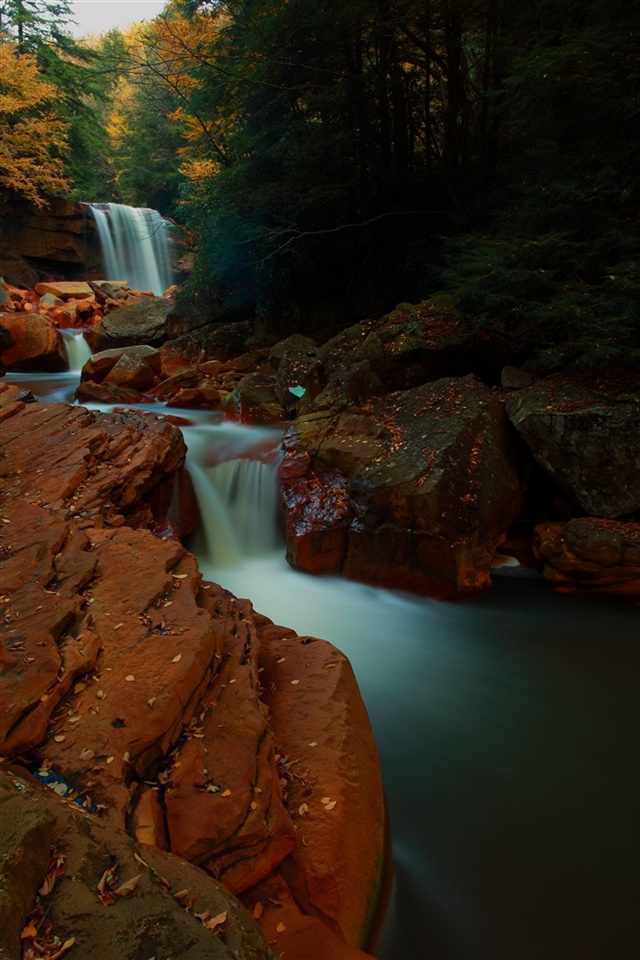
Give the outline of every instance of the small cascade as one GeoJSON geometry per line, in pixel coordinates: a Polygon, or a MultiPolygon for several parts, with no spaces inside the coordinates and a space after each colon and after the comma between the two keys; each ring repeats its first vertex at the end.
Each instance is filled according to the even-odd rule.
{"type": "Polygon", "coordinates": [[[69,367],[69,373],[79,374],[85,364],[91,356],[91,350],[85,338],[82,330],[76,329],[61,329],[61,333],[64,339],[65,346],[69,367]]]}
{"type": "Polygon", "coordinates": [[[106,278],[113,280],[126,280],[132,289],[150,291],[159,297],[174,281],[172,262],[172,241],[168,227],[169,223],[158,211],[147,208],[136,208],[116,203],[90,204],[90,209],[95,221],[101,248],[106,278]]]}
{"type": "MultiPolygon", "coordinates": [[[[197,427],[182,428],[188,448],[187,465],[201,510],[202,526],[196,537],[195,552],[213,567],[234,567],[250,559],[272,554],[281,541],[277,519],[277,489],[276,478],[277,464],[249,458],[256,445],[256,429],[232,423],[225,423],[216,428],[218,456],[226,454],[230,457],[214,464],[206,463],[212,456],[211,431],[197,427]]],[[[265,430],[265,440],[273,439],[274,443],[279,440],[279,431],[265,430]]]]}

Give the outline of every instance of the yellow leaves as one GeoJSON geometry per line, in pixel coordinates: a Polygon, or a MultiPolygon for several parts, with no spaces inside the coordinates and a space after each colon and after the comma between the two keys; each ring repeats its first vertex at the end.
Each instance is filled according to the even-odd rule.
{"type": "Polygon", "coordinates": [[[264,907],[261,901],[258,901],[254,906],[252,913],[254,919],[259,920],[263,913],[264,907]]]}
{"type": "Polygon", "coordinates": [[[180,165],[180,172],[188,179],[195,183],[204,181],[215,175],[220,166],[209,159],[189,159],[180,165]]]}
{"type": "Polygon", "coordinates": [[[67,124],[56,115],[54,104],[59,95],[55,87],[39,75],[35,56],[17,53],[17,46],[4,38],[0,42],[0,75],[2,82],[0,89],[0,184],[22,194],[35,204],[41,206],[46,204],[42,194],[61,193],[69,188],[63,176],[64,164],[58,153],[67,147],[67,124]]]}

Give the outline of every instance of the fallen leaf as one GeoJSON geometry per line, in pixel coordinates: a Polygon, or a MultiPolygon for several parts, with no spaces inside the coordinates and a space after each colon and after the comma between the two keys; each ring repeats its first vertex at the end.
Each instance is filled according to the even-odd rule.
{"type": "Polygon", "coordinates": [[[67,940],[58,951],[50,955],[49,960],[58,960],[74,945],[75,941],[75,936],[67,940]]]}
{"type": "Polygon", "coordinates": [[[226,789],[225,791],[221,793],[222,798],[223,797],[227,797],[231,795],[231,793],[230,789],[226,789]]]}
{"type": "Polygon", "coordinates": [[[228,911],[225,911],[213,917],[204,924],[207,929],[213,930],[217,927],[224,923],[227,919],[228,911]]]}
{"type": "Polygon", "coordinates": [[[313,741],[308,744],[310,747],[314,747],[318,745],[319,744],[315,741],[313,741]]]}
{"type": "Polygon", "coordinates": [[[309,809],[308,805],[305,803],[303,803],[299,806],[298,811],[299,815],[304,815],[309,809]]]}
{"type": "Polygon", "coordinates": [[[182,656],[182,654],[177,654],[172,660],[173,663],[175,663],[179,662],[182,656]]]}
{"type": "Polygon", "coordinates": [[[106,759],[106,763],[108,764],[112,763],[115,758],[113,757],[115,756],[111,756],[106,759]]]}
{"type": "Polygon", "coordinates": [[[64,735],[58,735],[54,737],[54,741],[57,742],[62,742],[66,739],[64,735]]]}
{"type": "Polygon", "coordinates": [[[328,811],[332,810],[336,805],[337,801],[333,801],[325,805],[325,809],[328,811]]]}
{"type": "Polygon", "coordinates": [[[127,675],[124,680],[130,682],[135,680],[135,676],[133,675],[127,675]]]}
{"type": "Polygon", "coordinates": [[[81,751],[80,755],[80,759],[85,760],[93,758],[95,754],[93,750],[89,748],[86,748],[81,751]]]}
{"type": "Polygon", "coordinates": [[[37,931],[36,926],[30,925],[25,927],[24,927],[21,933],[21,939],[29,938],[33,938],[37,936],[37,931]]]}
{"type": "Polygon", "coordinates": [[[257,920],[262,916],[264,908],[262,902],[258,901],[254,906],[253,911],[253,917],[257,920]]]}
{"type": "Polygon", "coordinates": [[[178,892],[173,895],[174,899],[179,900],[185,899],[189,893],[189,890],[190,889],[186,888],[178,892]]]}
{"type": "Polygon", "coordinates": [[[257,809],[258,805],[256,801],[251,801],[250,806],[251,810],[255,811],[257,809]]]}
{"type": "Polygon", "coordinates": [[[325,805],[332,801],[330,797],[324,797],[322,798],[321,799],[321,803],[325,805]]]}
{"type": "Polygon", "coordinates": [[[143,876],[143,874],[138,874],[122,884],[114,891],[115,895],[123,897],[129,895],[138,886],[139,882],[143,876]]]}
{"type": "Polygon", "coordinates": [[[277,924],[276,929],[277,932],[280,933],[284,932],[286,929],[285,923],[281,922],[277,924]]]}
{"type": "Polygon", "coordinates": [[[184,579],[188,577],[188,575],[186,574],[172,574],[172,576],[176,579],[184,579]]]}
{"type": "Polygon", "coordinates": [[[301,682],[297,679],[293,680],[291,680],[291,684],[293,685],[297,685],[301,682]]]}
{"type": "Polygon", "coordinates": [[[106,870],[101,877],[97,885],[97,889],[100,894],[104,893],[107,887],[111,884],[117,867],[117,863],[106,870]]]}

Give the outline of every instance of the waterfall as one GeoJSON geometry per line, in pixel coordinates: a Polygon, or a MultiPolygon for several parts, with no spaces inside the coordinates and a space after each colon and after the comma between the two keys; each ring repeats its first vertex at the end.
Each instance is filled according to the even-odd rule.
{"type": "MultiPolygon", "coordinates": [[[[194,427],[182,428],[188,448],[187,464],[201,509],[202,521],[195,548],[197,554],[213,567],[220,568],[236,567],[248,559],[266,556],[276,549],[280,541],[277,519],[276,463],[251,458],[256,446],[256,436],[260,429],[227,422],[213,429],[218,439],[214,447],[211,443],[211,428],[194,427]],[[208,463],[215,448],[217,463],[208,463]]],[[[279,443],[280,431],[266,428],[257,449],[263,452],[265,443],[279,443]]]]}
{"type": "Polygon", "coordinates": [[[69,372],[79,374],[87,361],[91,356],[91,350],[85,338],[82,330],[76,329],[61,329],[61,333],[63,337],[69,366],[69,372]]]}
{"type": "Polygon", "coordinates": [[[172,244],[167,220],[162,217],[158,211],[147,208],[136,208],[114,203],[90,204],[90,209],[95,221],[100,242],[106,278],[112,280],[127,280],[132,289],[150,291],[159,296],[174,283],[171,252],[172,244]]]}

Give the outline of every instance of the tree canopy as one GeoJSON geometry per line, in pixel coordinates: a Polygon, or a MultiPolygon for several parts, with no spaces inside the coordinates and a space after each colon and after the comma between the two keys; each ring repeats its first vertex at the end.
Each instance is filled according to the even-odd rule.
{"type": "Polygon", "coordinates": [[[64,176],[64,152],[67,146],[67,124],[60,118],[55,109],[57,89],[41,77],[34,54],[20,54],[16,45],[7,40],[0,40],[0,184],[22,195],[38,206],[44,205],[46,195],[55,195],[66,191],[69,185],[64,176]]]}
{"type": "Polygon", "coordinates": [[[343,323],[442,291],[450,293],[469,316],[478,334],[510,359],[534,355],[548,364],[579,356],[601,357],[638,348],[639,59],[639,13],[631,15],[625,0],[420,0],[170,0],[154,23],[103,38],[92,48],[74,49],[62,26],[69,6],[60,0],[0,0],[0,14],[23,55],[35,55],[43,79],[58,86],[58,116],[66,123],[70,149],[66,170],[76,195],[153,206],[187,223],[196,241],[196,267],[185,295],[227,300],[288,331],[332,322],[338,312],[343,323]]]}

